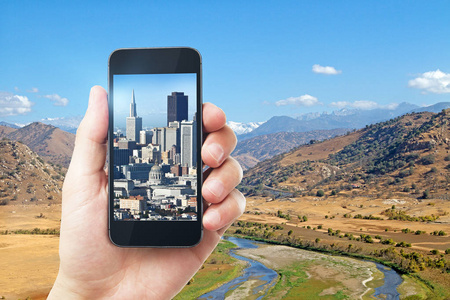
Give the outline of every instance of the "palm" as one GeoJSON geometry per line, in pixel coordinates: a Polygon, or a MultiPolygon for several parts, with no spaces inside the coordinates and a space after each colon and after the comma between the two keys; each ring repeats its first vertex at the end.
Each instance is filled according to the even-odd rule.
{"type": "Polygon", "coordinates": [[[76,201],[66,200],[63,207],[63,219],[61,231],[61,245],[60,249],[61,261],[61,269],[73,279],[99,297],[124,296],[130,298],[130,292],[136,295],[153,295],[153,298],[164,298],[168,295],[175,295],[201,266],[203,262],[218,243],[220,237],[218,233],[205,230],[203,240],[198,246],[191,248],[154,249],[150,248],[122,248],[114,246],[109,240],[105,231],[107,227],[106,185],[107,178],[103,170],[90,175],[90,180],[84,180],[64,187],[64,197],[77,199],[87,203],[77,209],[69,206],[76,201]]]}

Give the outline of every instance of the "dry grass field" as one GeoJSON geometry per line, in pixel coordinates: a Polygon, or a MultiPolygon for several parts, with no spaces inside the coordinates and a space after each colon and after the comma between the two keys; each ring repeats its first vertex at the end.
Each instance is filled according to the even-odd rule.
{"type": "Polygon", "coordinates": [[[308,197],[293,198],[269,201],[273,198],[257,197],[251,197],[247,199],[247,213],[242,216],[241,220],[265,223],[283,223],[295,227],[309,226],[314,227],[322,225],[323,229],[315,231],[320,232],[327,232],[327,229],[340,230],[344,233],[351,233],[355,235],[363,234],[379,235],[384,238],[391,238],[395,241],[403,241],[411,243],[413,248],[428,250],[436,249],[443,250],[450,248],[450,236],[435,236],[428,233],[442,230],[450,235],[450,215],[441,216],[436,222],[413,222],[393,220],[388,220],[381,212],[394,206],[412,216],[435,215],[446,211],[450,212],[450,201],[435,199],[421,202],[416,199],[403,200],[393,199],[389,200],[360,198],[350,200],[331,197],[326,198],[308,197]],[[384,218],[384,220],[374,220],[347,218],[342,217],[347,213],[353,215],[371,215],[384,218]],[[292,216],[290,221],[277,217],[273,214],[279,210],[292,216]],[[400,230],[408,228],[412,231],[424,231],[427,233],[418,235],[412,234],[405,234],[400,230]],[[297,216],[305,216],[309,219],[305,222],[300,222],[297,216]]]}
{"type": "MultiPolygon", "coordinates": [[[[5,297],[7,299],[25,299],[29,297],[34,300],[37,299],[46,299],[56,277],[59,265],[58,244],[59,246],[59,236],[55,235],[25,234],[0,234],[0,268],[2,272],[0,283],[0,297],[5,297]]],[[[14,205],[0,206],[0,232],[20,230],[27,230],[31,231],[35,228],[46,229],[52,229],[59,228],[61,208],[61,204],[53,204],[49,205],[14,205]]]]}

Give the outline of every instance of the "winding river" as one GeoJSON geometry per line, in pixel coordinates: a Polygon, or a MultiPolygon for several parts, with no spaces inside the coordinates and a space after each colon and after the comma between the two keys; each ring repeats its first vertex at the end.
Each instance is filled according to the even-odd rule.
{"type": "MultiPolygon", "coordinates": [[[[255,295],[259,293],[261,294],[256,299],[263,299],[267,294],[270,289],[276,282],[278,276],[277,272],[256,261],[236,254],[235,251],[241,249],[255,249],[262,243],[234,237],[227,237],[225,238],[238,246],[230,251],[231,256],[247,263],[248,265],[243,271],[242,275],[236,278],[214,290],[198,298],[199,299],[217,300],[222,299],[231,294],[237,289],[242,286],[247,282],[253,280],[257,280],[258,284],[252,286],[252,293],[255,295]]],[[[378,263],[375,263],[376,267],[384,274],[384,283],[382,286],[375,288],[374,299],[383,299],[394,300],[399,299],[400,294],[397,292],[397,287],[404,281],[396,271],[378,263]]]]}
{"type": "Polygon", "coordinates": [[[377,269],[384,273],[384,282],[383,286],[375,288],[375,293],[374,295],[375,299],[381,299],[394,300],[399,299],[400,294],[398,293],[397,288],[403,281],[401,277],[396,271],[385,266],[379,263],[375,263],[377,269]],[[381,296],[382,294],[383,298],[378,298],[381,296]]]}
{"type": "Polygon", "coordinates": [[[213,300],[224,299],[226,294],[230,293],[250,280],[258,280],[260,284],[253,288],[253,295],[264,291],[262,295],[256,299],[261,299],[266,295],[268,290],[275,284],[278,274],[273,270],[268,268],[260,262],[238,255],[234,252],[239,249],[253,249],[258,247],[256,242],[239,238],[231,237],[226,237],[227,240],[237,245],[238,248],[233,249],[229,252],[231,256],[237,259],[247,262],[248,266],[243,270],[243,274],[218,288],[198,298],[199,299],[211,299],[213,300]]]}

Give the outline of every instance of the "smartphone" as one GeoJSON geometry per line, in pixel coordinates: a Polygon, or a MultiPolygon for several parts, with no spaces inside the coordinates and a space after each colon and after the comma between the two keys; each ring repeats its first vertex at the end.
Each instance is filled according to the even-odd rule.
{"type": "Polygon", "coordinates": [[[108,137],[109,209],[109,237],[115,245],[125,247],[192,247],[199,243],[202,237],[202,198],[201,194],[202,176],[201,146],[202,140],[202,105],[201,56],[197,50],[190,48],[137,48],[116,50],[109,56],[109,130],[108,137]]]}

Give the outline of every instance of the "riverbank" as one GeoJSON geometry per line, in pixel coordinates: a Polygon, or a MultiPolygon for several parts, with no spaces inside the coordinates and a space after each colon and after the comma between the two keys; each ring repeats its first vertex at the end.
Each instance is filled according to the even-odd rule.
{"type": "Polygon", "coordinates": [[[326,255],[319,253],[285,246],[275,245],[262,245],[258,248],[254,249],[237,250],[238,254],[261,262],[267,266],[277,271],[280,276],[276,284],[268,295],[268,299],[314,299],[318,297],[325,299],[358,299],[364,295],[363,299],[367,298],[374,293],[374,289],[380,282],[383,276],[373,263],[349,258],[326,255]]]}
{"type": "MultiPolygon", "coordinates": [[[[384,274],[376,266],[374,262],[343,256],[335,256],[318,252],[311,248],[306,250],[280,244],[275,242],[252,237],[244,237],[251,240],[269,242],[256,249],[237,250],[238,254],[261,262],[279,273],[280,277],[277,283],[268,295],[268,299],[309,299],[320,297],[324,299],[374,299],[375,289],[381,287],[384,282],[384,274]]],[[[407,299],[412,296],[416,299],[444,299],[429,288],[419,277],[402,274],[403,282],[399,285],[397,290],[400,294],[400,299],[407,299]]]]}
{"type": "Polygon", "coordinates": [[[175,300],[195,299],[213,290],[239,276],[247,265],[243,262],[233,257],[229,254],[230,249],[236,248],[236,245],[226,240],[221,240],[217,247],[211,254],[197,273],[174,299],[175,300]]]}

